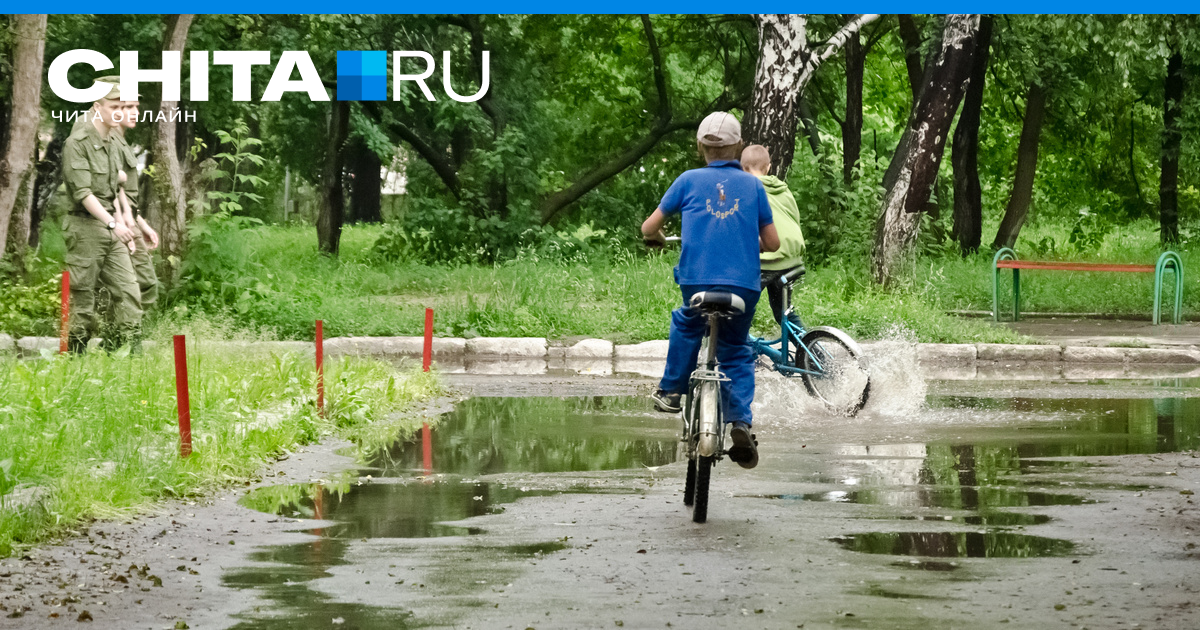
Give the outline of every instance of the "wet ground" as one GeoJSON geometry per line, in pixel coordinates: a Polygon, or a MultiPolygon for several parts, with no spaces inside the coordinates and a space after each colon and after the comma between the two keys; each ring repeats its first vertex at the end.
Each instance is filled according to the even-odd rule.
{"type": "MultiPolygon", "coordinates": [[[[93,564],[121,551],[110,563],[130,583],[62,605],[56,619],[35,605],[20,619],[0,619],[0,626],[37,627],[72,623],[85,605],[98,626],[286,628],[605,628],[724,627],[817,628],[1200,627],[1196,599],[1200,590],[1200,517],[1192,493],[1200,483],[1200,387],[1182,379],[1093,382],[924,382],[898,369],[857,418],[831,416],[786,380],[763,378],[755,411],[763,463],[751,472],[724,461],[715,468],[708,524],[695,525],[682,503],[683,465],[677,458],[677,418],[649,412],[644,379],[458,376],[454,382],[469,397],[431,421],[430,428],[352,468],[330,454],[291,462],[287,478],[170,515],[161,537],[93,546],[93,564]],[[161,602],[126,599],[156,597],[151,572],[167,578],[161,602]],[[139,571],[140,556],[160,555],[150,572],[139,571]],[[144,549],[161,541],[171,552],[144,549]]],[[[72,559],[47,552],[46,561],[66,567],[72,559]]],[[[34,576],[40,556],[19,569],[34,576]]]]}

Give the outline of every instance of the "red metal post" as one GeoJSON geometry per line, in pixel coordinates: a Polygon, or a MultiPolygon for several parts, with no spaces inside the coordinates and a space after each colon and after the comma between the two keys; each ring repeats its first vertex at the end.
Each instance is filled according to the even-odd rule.
{"type": "Polygon", "coordinates": [[[64,270],[62,274],[61,301],[60,345],[60,354],[68,353],[70,297],[70,275],[69,270],[64,270]]]}
{"type": "Polygon", "coordinates": [[[423,468],[427,476],[432,474],[432,455],[431,432],[430,425],[426,422],[422,427],[423,468]]]}
{"type": "Polygon", "coordinates": [[[425,317],[424,340],[423,363],[423,370],[428,372],[431,364],[433,324],[433,310],[430,308],[426,308],[425,317]]]}
{"type": "Polygon", "coordinates": [[[187,457],[192,453],[190,415],[190,404],[188,390],[187,364],[185,336],[180,334],[173,337],[176,374],[177,403],[180,439],[180,457],[187,457]]]}
{"type": "Polygon", "coordinates": [[[316,320],[316,349],[315,347],[316,359],[317,389],[317,411],[323,418],[325,414],[324,402],[325,392],[324,383],[323,360],[323,320],[316,320]]]}

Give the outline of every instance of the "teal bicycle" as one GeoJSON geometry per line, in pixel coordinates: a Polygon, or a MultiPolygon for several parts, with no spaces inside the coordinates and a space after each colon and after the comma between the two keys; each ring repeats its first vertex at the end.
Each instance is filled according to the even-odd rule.
{"type": "MultiPolygon", "coordinates": [[[[833,412],[850,416],[857,414],[867,403],[871,384],[869,367],[864,353],[856,341],[840,329],[825,326],[808,329],[790,317],[795,312],[791,300],[793,289],[803,278],[806,270],[802,267],[788,272],[774,280],[782,291],[786,309],[783,314],[779,338],[769,339],[751,336],[748,340],[756,356],[758,365],[789,378],[800,378],[809,394],[820,401],[833,412]]],[[[666,244],[645,240],[647,247],[660,248],[666,244]]],[[[666,243],[680,243],[681,237],[665,237],[666,243]]],[[[701,365],[706,352],[701,349],[701,365]]]]}
{"type": "Polygon", "coordinates": [[[794,285],[802,280],[805,270],[800,268],[786,273],[774,281],[783,292],[783,302],[786,306],[780,326],[780,336],[772,340],[751,336],[748,341],[758,358],[758,364],[789,378],[800,378],[809,393],[833,412],[852,416],[862,409],[869,397],[871,381],[867,361],[859,345],[845,332],[833,327],[818,327],[807,329],[790,316],[795,312],[790,300],[794,285]]]}

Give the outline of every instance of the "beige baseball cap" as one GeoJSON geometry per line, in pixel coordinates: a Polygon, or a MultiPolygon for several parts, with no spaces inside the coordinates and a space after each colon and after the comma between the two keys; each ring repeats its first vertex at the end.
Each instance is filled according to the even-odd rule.
{"type": "Polygon", "coordinates": [[[699,126],[697,133],[697,141],[701,144],[715,147],[732,145],[741,141],[741,130],[739,120],[728,112],[713,112],[704,119],[699,126]]]}
{"type": "MultiPolygon", "coordinates": [[[[106,76],[102,76],[95,79],[98,82],[110,84],[113,86],[109,92],[104,98],[107,100],[120,100],[120,75],[108,75],[106,76]]],[[[133,98],[137,99],[139,95],[135,93],[133,98]]]]}

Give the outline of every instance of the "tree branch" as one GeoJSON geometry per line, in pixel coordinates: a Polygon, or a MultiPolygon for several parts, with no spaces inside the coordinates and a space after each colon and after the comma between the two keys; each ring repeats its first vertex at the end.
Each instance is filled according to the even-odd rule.
{"type": "Polygon", "coordinates": [[[627,168],[651,150],[665,136],[673,131],[698,126],[699,121],[671,122],[672,113],[661,54],[653,29],[652,23],[648,15],[642,15],[641,20],[647,39],[658,102],[658,113],[655,125],[645,136],[629,144],[621,152],[581,176],[571,185],[550,195],[542,204],[540,211],[542,225],[547,224],[563,209],[603,182],[627,168]]]}
{"type": "Polygon", "coordinates": [[[445,154],[428,143],[409,127],[398,121],[393,120],[385,122],[382,108],[377,101],[363,101],[364,111],[368,112],[379,122],[387,125],[388,129],[399,138],[409,144],[433,169],[456,199],[460,197],[460,184],[457,174],[457,169],[450,163],[445,154]]]}

